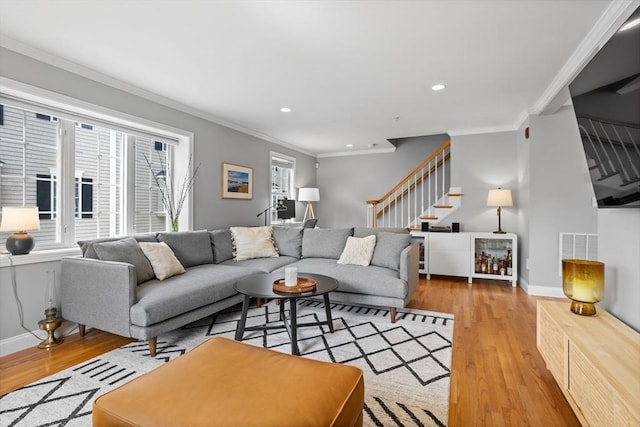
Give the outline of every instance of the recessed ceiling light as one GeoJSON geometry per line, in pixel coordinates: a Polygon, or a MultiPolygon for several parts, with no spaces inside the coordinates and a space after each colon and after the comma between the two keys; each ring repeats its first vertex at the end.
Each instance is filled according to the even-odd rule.
{"type": "Polygon", "coordinates": [[[287,113],[292,111],[291,108],[287,107],[283,107],[279,109],[281,110],[280,111],[284,113],[287,113]]]}
{"type": "Polygon", "coordinates": [[[621,27],[619,31],[625,31],[635,27],[639,25],[640,23],[640,18],[637,18],[633,20],[628,22],[621,27]]]}
{"type": "Polygon", "coordinates": [[[434,84],[431,89],[434,91],[439,91],[445,89],[446,86],[443,84],[434,84]]]}
{"type": "Polygon", "coordinates": [[[353,147],[353,144],[346,144],[346,147],[350,148],[353,147]]]}

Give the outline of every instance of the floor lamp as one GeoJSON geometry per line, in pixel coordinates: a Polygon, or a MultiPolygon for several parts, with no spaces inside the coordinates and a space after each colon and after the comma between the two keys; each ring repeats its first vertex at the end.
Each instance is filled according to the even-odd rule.
{"type": "Polygon", "coordinates": [[[319,195],[319,188],[299,188],[298,200],[302,202],[307,202],[303,222],[308,218],[315,218],[315,216],[311,202],[316,202],[320,200],[319,195]]]}

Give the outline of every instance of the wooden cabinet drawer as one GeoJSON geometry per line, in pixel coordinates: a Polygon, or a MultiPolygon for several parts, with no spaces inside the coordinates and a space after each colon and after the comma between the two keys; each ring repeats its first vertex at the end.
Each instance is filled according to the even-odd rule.
{"type": "Polygon", "coordinates": [[[569,378],[568,391],[575,401],[579,403],[580,410],[591,425],[598,426],[606,426],[615,425],[611,422],[614,418],[614,394],[610,387],[591,363],[573,343],[569,343],[569,378]]]}

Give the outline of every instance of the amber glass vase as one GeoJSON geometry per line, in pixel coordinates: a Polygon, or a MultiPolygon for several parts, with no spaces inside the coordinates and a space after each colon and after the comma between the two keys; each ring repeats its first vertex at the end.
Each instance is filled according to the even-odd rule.
{"type": "Polygon", "coordinates": [[[565,295],[571,300],[571,311],[577,314],[587,316],[592,316],[596,315],[596,311],[595,304],[603,299],[604,295],[604,264],[601,262],[588,260],[572,259],[563,259],[562,264],[563,290],[565,295]]]}

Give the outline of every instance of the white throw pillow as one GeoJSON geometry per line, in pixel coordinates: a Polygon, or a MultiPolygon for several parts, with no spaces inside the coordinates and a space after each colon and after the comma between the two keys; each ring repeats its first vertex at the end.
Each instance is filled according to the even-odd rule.
{"type": "Polygon", "coordinates": [[[185,269],[169,246],[163,242],[158,243],[144,242],[139,242],[139,245],[143,252],[150,262],[154,271],[155,275],[158,280],[163,280],[178,274],[185,273],[185,269]]]}
{"type": "Polygon", "coordinates": [[[273,233],[271,225],[261,227],[230,227],[232,236],[234,260],[238,261],[256,258],[274,257],[278,257],[279,254],[273,240],[273,233]]]}
{"type": "Polygon", "coordinates": [[[361,238],[353,237],[349,236],[344,249],[337,263],[340,264],[350,264],[363,266],[367,266],[370,264],[374,251],[376,243],[376,236],[373,235],[361,238]]]}

